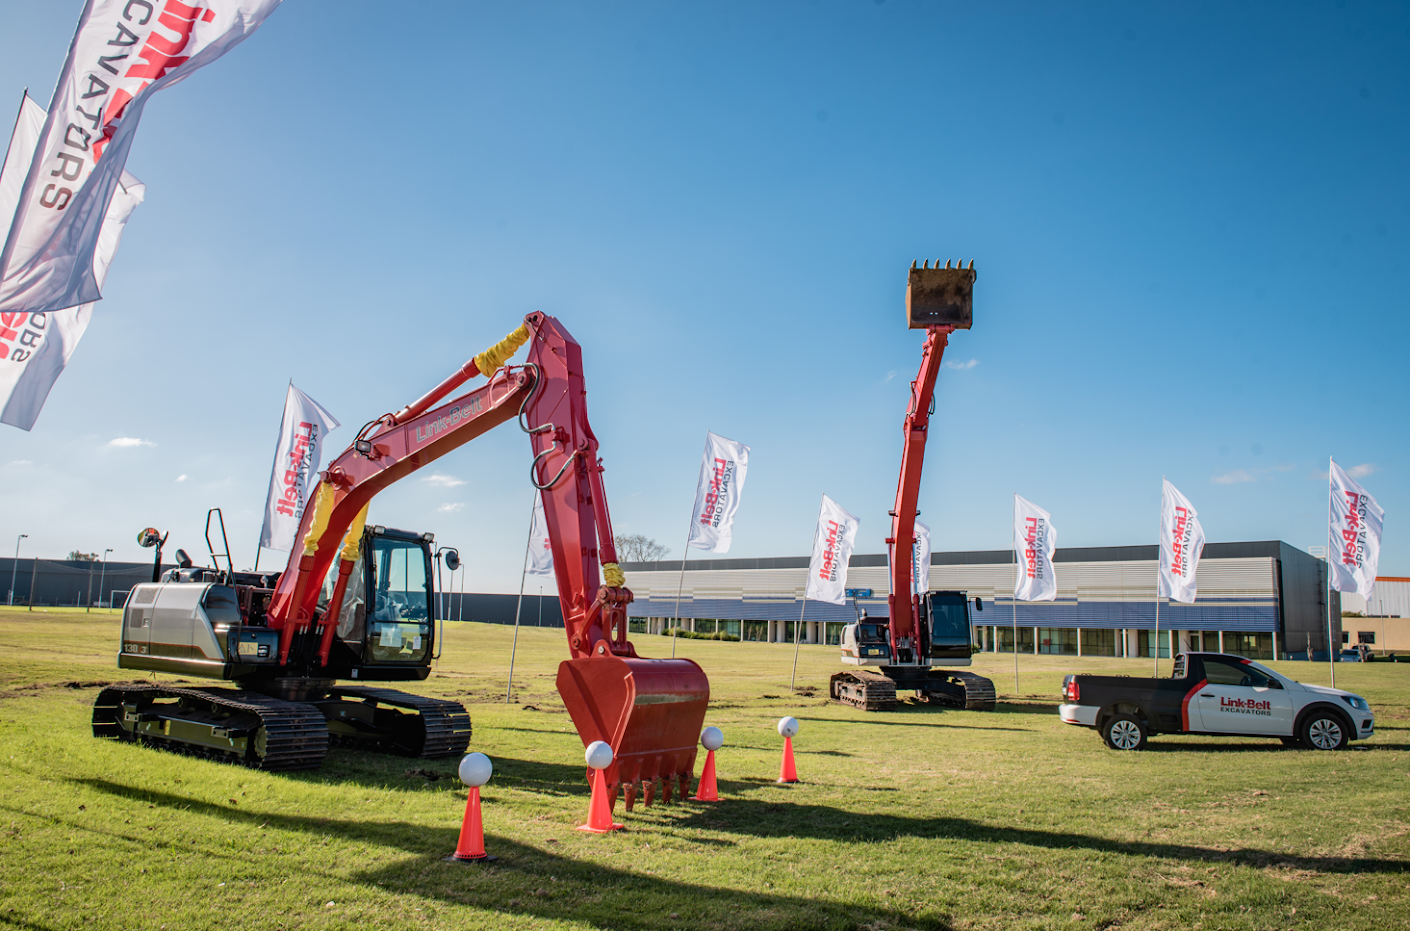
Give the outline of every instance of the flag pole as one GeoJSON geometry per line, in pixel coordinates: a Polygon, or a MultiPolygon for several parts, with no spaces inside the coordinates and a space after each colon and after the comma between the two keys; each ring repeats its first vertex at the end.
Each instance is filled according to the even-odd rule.
{"type": "Polygon", "coordinates": [[[1332,557],[1332,493],[1331,488],[1333,459],[1329,454],[1329,484],[1327,496],[1328,506],[1326,561],[1326,608],[1328,643],[1328,653],[1331,681],[1331,687],[1335,689],[1336,648],[1333,643],[1330,593],[1331,589],[1332,557]]]}
{"type": "Polygon", "coordinates": [[[511,703],[513,670],[517,648],[517,635],[519,631],[523,594],[525,585],[533,533],[533,515],[536,508],[538,492],[537,488],[534,493],[535,497],[531,503],[531,517],[524,559],[521,569],[521,586],[516,607],[515,623],[511,651],[506,698],[506,704],[511,703]]]}
{"type": "Polygon", "coordinates": [[[1013,546],[1013,567],[1015,575],[1015,590],[1012,601],[1013,615],[1013,643],[1015,686],[1015,695],[1016,701],[1020,692],[1019,677],[1017,623],[1016,611],[1017,601],[1017,554],[1016,521],[1017,494],[1015,491],[1013,504],[1014,508],[1014,520],[1012,524],[1012,528],[1015,535],[1012,540],[1013,546]]]}
{"type": "MultiPolygon", "coordinates": [[[[683,588],[683,582],[689,546],[690,534],[692,527],[688,522],[687,536],[683,550],[678,581],[678,589],[673,618],[672,651],[672,659],[676,654],[676,642],[679,638],[679,609],[683,588]]],[[[694,520],[694,512],[692,508],[691,522],[694,520]]]]}
{"type": "Polygon", "coordinates": [[[1165,476],[1163,474],[1162,479],[1161,506],[1160,515],[1158,519],[1157,552],[1157,571],[1155,601],[1155,620],[1154,641],[1152,647],[1154,667],[1154,678],[1159,678],[1159,623],[1161,555],[1163,527],[1163,513],[1165,476]]]}
{"type": "Polygon", "coordinates": [[[815,521],[815,530],[813,542],[810,548],[809,565],[805,579],[802,607],[800,611],[800,618],[795,629],[795,653],[793,661],[793,667],[790,682],[790,694],[794,691],[796,680],[796,671],[802,627],[806,613],[806,606],[808,598],[808,590],[811,583],[811,563],[812,555],[815,551],[817,538],[820,527],[821,511],[821,501],[819,521],[815,521]]]}

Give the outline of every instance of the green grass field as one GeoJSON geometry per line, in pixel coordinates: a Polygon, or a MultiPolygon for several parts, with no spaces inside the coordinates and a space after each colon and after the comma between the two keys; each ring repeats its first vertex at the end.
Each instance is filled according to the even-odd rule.
{"type": "MultiPolygon", "coordinates": [[[[719,804],[679,803],[621,815],[629,830],[601,838],[573,830],[588,812],[582,748],[552,685],[558,662],[568,654],[561,630],[521,630],[514,702],[504,703],[512,629],[480,624],[448,625],[445,655],[430,679],[413,688],[466,702],[476,726],[472,747],[493,757],[497,774],[483,792],[487,847],[500,861],[471,869],[439,861],[455,847],[465,797],[452,760],[427,762],[333,750],[320,772],[271,775],[91,738],[88,711],[100,683],[132,678],[115,668],[116,615],[0,610],[0,925],[27,929],[372,928],[802,928],[1387,929],[1410,926],[1410,732],[1410,665],[1342,664],[1336,681],[1369,697],[1378,717],[1376,738],[1337,754],[1287,750],[1274,741],[1158,737],[1144,754],[1107,751],[1093,732],[1060,724],[1054,712],[1062,673],[1077,670],[1149,675],[1149,661],[1021,657],[1022,688],[1014,691],[1012,657],[977,656],[975,670],[994,679],[1001,694],[996,714],[910,708],[872,716],[823,701],[837,648],[802,647],[798,681],[813,694],[789,696],[790,646],[681,640],[675,646],[709,673],[713,698],[707,721],[724,729],[719,804]],[[775,786],[781,743],[773,725],[785,713],[803,722],[796,744],[801,785],[775,786]]],[[[1327,665],[1278,664],[1295,679],[1326,684],[1327,665]]],[[[636,635],[642,655],[670,655],[670,639],[636,635]]]]}

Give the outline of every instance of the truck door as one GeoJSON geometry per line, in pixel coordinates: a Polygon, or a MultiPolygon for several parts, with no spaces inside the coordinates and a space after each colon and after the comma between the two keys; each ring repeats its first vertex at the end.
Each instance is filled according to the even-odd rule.
{"type": "Polygon", "coordinates": [[[1266,734],[1270,736],[1286,736],[1292,733],[1293,716],[1290,696],[1277,681],[1269,678],[1246,662],[1232,658],[1202,656],[1206,685],[1198,690],[1197,697],[1200,725],[1191,720],[1192,727],[1206,732],[1223,733],[1266,734]]]}

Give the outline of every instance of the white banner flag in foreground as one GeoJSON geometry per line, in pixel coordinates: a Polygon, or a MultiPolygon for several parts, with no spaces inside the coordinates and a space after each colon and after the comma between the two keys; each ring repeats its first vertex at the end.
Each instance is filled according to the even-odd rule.
{"type": "Polygon", "coordinates": [[[554,574],[552,553],[541,495],[536,498],[532,516],[528,561],[525,571],[531,575],[550,576],[554,574]]]}
{"type": "Polygon", "coordinates": [[[847,570],[859,526],[859,520],[824,495],[818,521],[813,551],[811,556],[805,598],[841,605],[846,603],[845,591],[847,570]]]}
{"type": "Polygon", "coordinates": [[[738,509],[748,466],[749,447],[708,432],[688,538],[687,547],[727,554],[731,542],[732,522],[738,509]]]}
{"type": "Polygon", "coordinates": [[[1197,594],[1197,567],[1206,540],[1194,506],[1167,480],[1163,480],[1157,589],[1157,598],[1164,597],[1176,602],[1194,604],[1197,594]]]}
{"type": "MultiPolygon", "coordinates": [[[[31,430],[52,387],[70,359],[91,318],[93,302],[54,312],[0,311],[0,423],[31,430]]],[[[13,216],[45,117],[44,109],[25,95],[0,177],[0,223],[6,223],[13,216]]],[[[145,185],[124,171],[101,228],[93,258],[93,277],[101,288],[129,217],[145,195],[145,185]]]]}
{"type": "Polygon", "coordinates": [[[286,552],[293,548],[310,486],[317,471],[320,445],[323,435],[339,426],[339,422],[318,403],[290,383],[273,465],[260,546],[286,552]]]}
{"type": "Polygon", "coordinates": [[[1331,460],[1329,472],[1330,499],[1329,562],[1331,568],[1331,588],[1341,592],[1353,591],[1364,597],[1370,597],[1375,582],[1383,527],[1384,511],[1372,496],[1341,467],[1331,460]]]}
{"type": "Polygon", "coordinates": [[[180,81],[222,55],[249,36],[279,4],[280,0],[194,0],[194,6],[175,0],[88,0],[72,40],[0,258],[0,310],[40,313],[68,308],[100,299],[101,283],[93,271],[100,232],[122,174],[143,108],[153,93],[180,81]]]}
{"type": "Polygon", "coordinates": [[[1025,601],[1055,601],[1057,587],[1053,558],[1056,547],[1056,532],[1048,512],[1015,493],[1014,497],[1013,530],[1014,547],[1018,557],[1014,593],[1015,600],[1025,601]]]}

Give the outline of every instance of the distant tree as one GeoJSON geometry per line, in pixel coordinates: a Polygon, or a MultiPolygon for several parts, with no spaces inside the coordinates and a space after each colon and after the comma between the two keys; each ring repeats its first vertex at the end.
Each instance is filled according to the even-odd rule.
{"type": "Polygon", "coordinates": [[[69,553],[67,558],[71,561],[101,561],[101,556],[96,553],[87,553],[75,550],[69,553]]]}
{"type": "Polygon", "coordinates": [[[640,534],[617,534],[614,540],[619,560],[623,562],[647,562],[659,560],[666,556],[670,551],[668,547],[662,546],[653,539],[640,534]]]}

